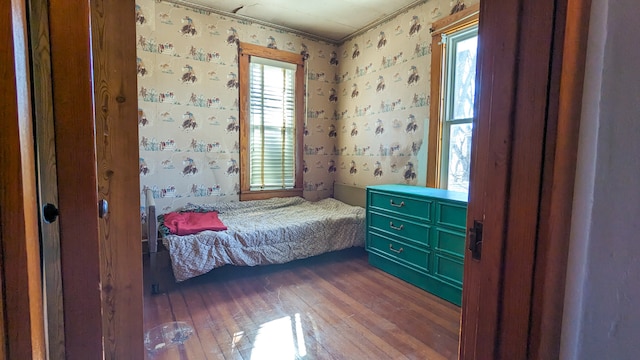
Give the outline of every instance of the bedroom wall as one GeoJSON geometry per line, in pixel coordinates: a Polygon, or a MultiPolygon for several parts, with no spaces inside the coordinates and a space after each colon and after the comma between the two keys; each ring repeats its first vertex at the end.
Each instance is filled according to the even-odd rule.
{"type": "MultiPolygon", "coordinates": [[[[237,49],[233,39],[266,46],[270,44],[292,52],[308,51],[307,119],[304,154],[305,169],[304,180],[305,198],[315,200],[332,196],[334,182],[360,187],[384,183],[404,183],[421,185],[426,183],[426,147],[429,109],[431,38],[429,31],[432,22],[448,15],[456,4],[448,0],[427,1],[337,46],[273,28],[155,0],[137,0],[136,7],[139,117],[139,145],[141,197],[141,215],[145,218],[143,192],[147,187],[153,190],[159,212],[164,213],[178,208],[187,203],[206,203],[238,200],[239,177],[237,170],[239,158],[237,67],[237,49]]],[[[467,6],[479,1],[466,0],[467,6]]]]}
{"type": "MultiPolygon", "coordinates": [[[[338,51],[340,64],[336,76],[338,100],[337,111],[334,116],[337,132],[338,146],[335,152],[337,156],[336,182],[361,187],[369,185],[387,183],[426,184],[426,157],[430,96],[431,35],[429,29],[433,21],[446,17],[457,4],[449,0],[431,0],[413,8],[366,32],[342,44],[338,51]]],[[[467,0],[463,2],[467,6],[477,3],[477,0],[467,0]]]]}
{"type": "Polygon", "coordinates": [[[164,213],[180,207],[187,203],[207,203],[238,200],[239,177],[238,172],[239,153],[237,67],[237,47],[233,39],[265,46],[269,44],[280,49],[298,53],[308,50],[308,114],[305,152],[304,197],[313,200],[331,196],[334,175],[329,169],[335,138],[328,136],[329,118],[337,104],[328,100],[337,66],[330,64],[331,53],[337,50],[336,46],[272,28],[224,17],[213,13],[176,6],[170,3],[153,0],[136,0],[139,124],[139,151],[142,218],[145,219],[143,189],[152,188],[159,213],[164,213]]]}

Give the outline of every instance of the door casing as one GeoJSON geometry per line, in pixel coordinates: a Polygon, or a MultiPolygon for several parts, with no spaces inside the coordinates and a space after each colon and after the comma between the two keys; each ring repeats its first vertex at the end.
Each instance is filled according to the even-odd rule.
{"type": "Polygon", "coordinates": [[[465,256],[465,265],[460,353],[462,359],[500,359],[559,358],[560,336],[575,168],[590,0],[520,0],[516,1],[482,1],[480,11],[479,49],[476,110],[470,196],[467,227],[472,228],[474,220],[484,221],[481,261],[473,260],[469,250],[465,256]]]}
{"type": "Polygon", "coordinates": [[[0,303],[0,338],[2,342],[0,349],[0,359],[40,359],[45,357],[45,350],[39,244],[36,202],[37,198],[31,100],[26,9],[24,2],[17,0],[0,2],[0,69],[0,87],[2,94],[0,101],[3,116],[0,134],[0,218],[0,289],[2,296],[0,303]]]}
{"type": "MultiPolygon", "coordinates": [[[[584,58],[582,42],[586,37],[585,20],[577,17],[588,13],[589,0],[558,0],[553,3],[552,17],[557,17],[564,8],[567,16],[563,19],[553,18],[552,42],[544,43],[536,35],[529,39],[529,45],[538,44],[551,52],[548,91],[543,95],[536,94],[532,100],[547,102],[545,118],[554,120],[553,106],[548,100],[553,91],[559,92],[555,130],[543,130],[545,146],[538,171],[527,172],[527,176],[540,178],[538,199],[542,202],[536,212],[537,224],[543,225],[533,236],[529,232],[528,256],[533,260],[544,258],[545,262],[531,261],[524,268],[530,275],[523,286],[530,295],[526,310],[507,313],[520,317],[514,324],[523,321],[531,331],[513,334],[503,330],[513,320],[504,316],[519,297],[511,295],[519,291],[501,278],[503,269],[518,266],[511,251],[505,249],[513,244],[509,229],[522,214],[518,209],[517,198],[509,198],[510,208],[504,209],[505,203],[519,183],[511,167],[501,162],[513,157],[494,157],[500,155],[518,153],[511,142],[508,146],[498,140],[514,138],[493,126],[488,128],[499,133],[480,134],[473,140],[481,146],[493,145],[490,159],[474,159],[474,163],[486,165],[485,171],[477,164],[472,176],[488,175],[497,167],[503,177],[511,176],[508,184],[504,180],[472,188],[471,196],[499,191],[503,196],[492,201],[502,207],[500,216],[507,222],[486,221],[499,243],[488,242],[484,245],[485,257],[477,270],[489,270],[480,276],[465,269],[465,288],[461,350],[461,358],[481,358],[478,348],[487,344],[490,352],[498,357],[524,353],[528,358],[547,345],[540,354],[554,354],[554,346],[541,336],[544,329],[559,331],[557,311],[562,311],[557,289],[563,290],[562,282],[548,280],[553,275],[565,276],[562,270],[566,263],[566,254],[561,251],[553,255],[534,254],[547,249],[541,245],[556,240],[566,243],[568,230],[562,227],[563,222],[567,224],[570,207],[558,205],[559,199],[569,199],[573,184],[573,171],[561,169],[573,158],[577,141],[576,127],[579,122],[579,109],[584,58]],[[487,290],[483,305],[468,299],[478,295],[466,294],[475,287],[487,290]],[[468,322],[481,317],[490,321],[473,325],[468,322]],[[558,34],[563,32],[562,47],[558,43],[558,34]],[[560,135],[568,135],[568,141],[560,140],[560,135]],[[468,338],[469,330],[477,335],[468,338]],[[491,138],[501,133],[503,138],[491,138]]],[[[60,208],[69,219],[61,222],[62,240],[70,246],[62,251],[67,349],[80,356],[77,351],[84,349],[83,358],[95,353],[98,359],[103,352],[102,337],[105,332],[100,314],[102,307],[101,268],[105,266],[100,254],[113,249],[101,242],[101,235],[117,222],[115,216],[108,228],[98,222],[96,203],[98,199],[98,155],[94,133],[96,114],[92,109],[95,102],[106,106],[107,114],[111,114],[119,93],[105,72],[98,78],[108,83],[93,83],[94,70],[90,55],[99,57],[102,52],[117,52],[118,44],[112,39],[101,38],[92,43],[89,23],[91,16],[104,17],[97,21],[94,36],[117,25],[105,18],[121,15],[127,20],[128,10],[119,13],[118,7],[128,9],[130,2],[82,2],[69,5],[59,0],[51,0],[50,8],[52,56],[56,129],[66,132],[58,143],[73,144],[74,151],[64,150],[58,153],[60,208]],[[81,311],[70,308],[68,302],[81,306],[81,311]],[[92,332],[80,331],[79,323],[92,332]]],[[[35,186],[33,143],[29,141],[32,131],[29,120],[25,122],[24,104],[29,98],[16,84],[29,84],[23,74],[16,72],[17,76],[10,74],[0,78],[7,93],[3,100],[11,120],[0,136],[3,143],[1,182],[4,190],[0,199],[0,210],[12,206],[13,212],[0,211],[1,222],[3,299],[5,309],[11,309],[23,300],[31,305],[20,311],[5,312],[3,320],[5,354],[18,354],[19,358],[39,357],[43,347],[42,331],[34,320],[42,317],[41,291],[38,280],[40,262],[33,260],[33,241],[37,227],[37,211],[34,206],[35,186]],[[23,219],[25,224],[17,229],[7,226],[23,219]],[[25,270],[14,271],[16,262],[26,266],[25,270]],[[15,281],[21,274],[27,276],[28,282],[15,281]],[[17,251],[17,257],[10,257],[12,251],[17,251]],[[12,268],[11,274],[3,269],[12,268]]],[[[484,43],[503,48],[500,59],[487,59],[493,61],[507,61],[508,67],[498,67],[499,63],[480,61],[480,72],[494,75],[492,82],[480,82],[480,93],[509,94],[511,111],[524,86],[514,86],[516,75],[516,59],[530,61],[537,54],[517,48],[528,46],[515,41],[522,31],[514,22],[527,23],[523,16],[532,16],[540,10],[549,16],[549,5],[504,1],[486,1],[481,4],[481,23],[487,22],[484,43]],[[508,23],[512,28],[504,28],[498,17],[510,11],[516,18],[508,23]],[[501,79],[504,69],[508,69],[507,79],[501,79]],[[521,6],[529,11],[520,11],[521,6]]],[[[15,44],[26,32],[25,18],[13,18],[11,14],[25,14],[18,0],[0,6],[0,24],[4,30],[5,44],[15,44]]],[[[113,329],[122,329],[127,335],[133,322],[135,341],[125,341],[119,350],[141,355],[141,319],[134,317],[131,323],[115,322],[113,329]]],[[[17,61],[26,61],[26,50],[23,54],[3,51],[0,60],[4,69],[14,70],[17,61]]],[[[133,175],[132,167],[127,165],[123,168],[114,163],[114,167],[107,166],[99,173],[107,182],[113,175],[107,170],[133,175]]],[[[125,72],[126,62],[96,62],[98,68],[108,69],[110,65],[125,72]]],[[[520,136],[525,132],[520,123],[511,119],[507,128],[520,136]]],[[[135,33],[125,27],[125,33],[134,41],[135,33]]],[[[141,291],[140,302],[132,305],[141,314],[141,291]]],[[[118,278],[114,277],[110,287],[118,287],[118,278]]],[[[512,112],[498,109],[506,117],[512,116],[512,112]]],[[[113,241],[125,243],[129,235],[113,241]]],[[[115,250],[134,249],[129,244],[115,250]]],[[[485,209],[492,203],[479,202],[485,209]]],[[[132,100],[126,92],[125,102],[132,100]]],[[[526,77],[517,81],[524,85],[526,77]]],[[[105,109],[96,107],[96,113],[105,109]]],[[[126,142],[134,142],[128,136],[126,142]]],[[[130,81],[135,84],[135,76],[130,81]]]]}

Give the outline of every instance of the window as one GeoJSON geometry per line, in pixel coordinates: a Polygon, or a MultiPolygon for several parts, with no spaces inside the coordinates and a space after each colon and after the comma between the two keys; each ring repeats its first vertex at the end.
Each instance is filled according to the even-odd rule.
{"type": "Polygon", "coordinates": [[[461,30],[444,37],[446,54],[445,75],[444,102],[442,118],[442,138],[441,163],[440,186],[451,190],[468,192],[471,152],[471,139],[475,89],[475,84],[477,44],[477,25],[467,29],[461,30]]]}
{"type": "Polygon", "coordinates": [[[240,190],[240,200],[263,199],[273,197],[302,196],[302,148],[304,112],[304,73],[303,60],[301,55],[244,43],[240,43],[239,72],[240,102],[240,190]]]}
{"type": "Polygon", "coordinates": [[[427,185],[457,191],[468,192],[471,154],[472,123],[474,115],[475,81],[478,35],[477,28],[477,9],[472,8],[465,13],[459,13],[435,23],[433,31],[432,60],[431,105],[429,139],[427,185]]]}

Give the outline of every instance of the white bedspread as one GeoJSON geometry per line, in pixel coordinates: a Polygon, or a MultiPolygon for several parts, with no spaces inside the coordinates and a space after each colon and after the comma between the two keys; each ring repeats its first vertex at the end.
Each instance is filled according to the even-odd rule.
{"type": "Polygon", "coordinates": [[[292,198],[277,198],[265,200],[224,203],[197,207],[218,211],[220,220],[229,228],[225,231],[205,231],[197,234],[184,236],[168,235],[162,240],[169,251],[174,275],[177,281],[182,281],[205,273],[215,268],[228,264],[247,266],[281,263],[355,246],[364,246],[365,230],[365,210],[360,207],[348,205],[332,198],[311,202],[298,197],[292,198]]]}

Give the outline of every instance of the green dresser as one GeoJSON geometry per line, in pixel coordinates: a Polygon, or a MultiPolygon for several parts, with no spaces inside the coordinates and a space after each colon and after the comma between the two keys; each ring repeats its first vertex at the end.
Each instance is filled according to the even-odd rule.
{"type": "Polygon", "coordinates": [[[378,185],[367,187],[367,200],[366,215],[367,227],[366,248],[368,252],[370,264],[457,305],[461,304],[464,250],[466,229],[467,194],[438,189],[406,185],[378,185]]]}

